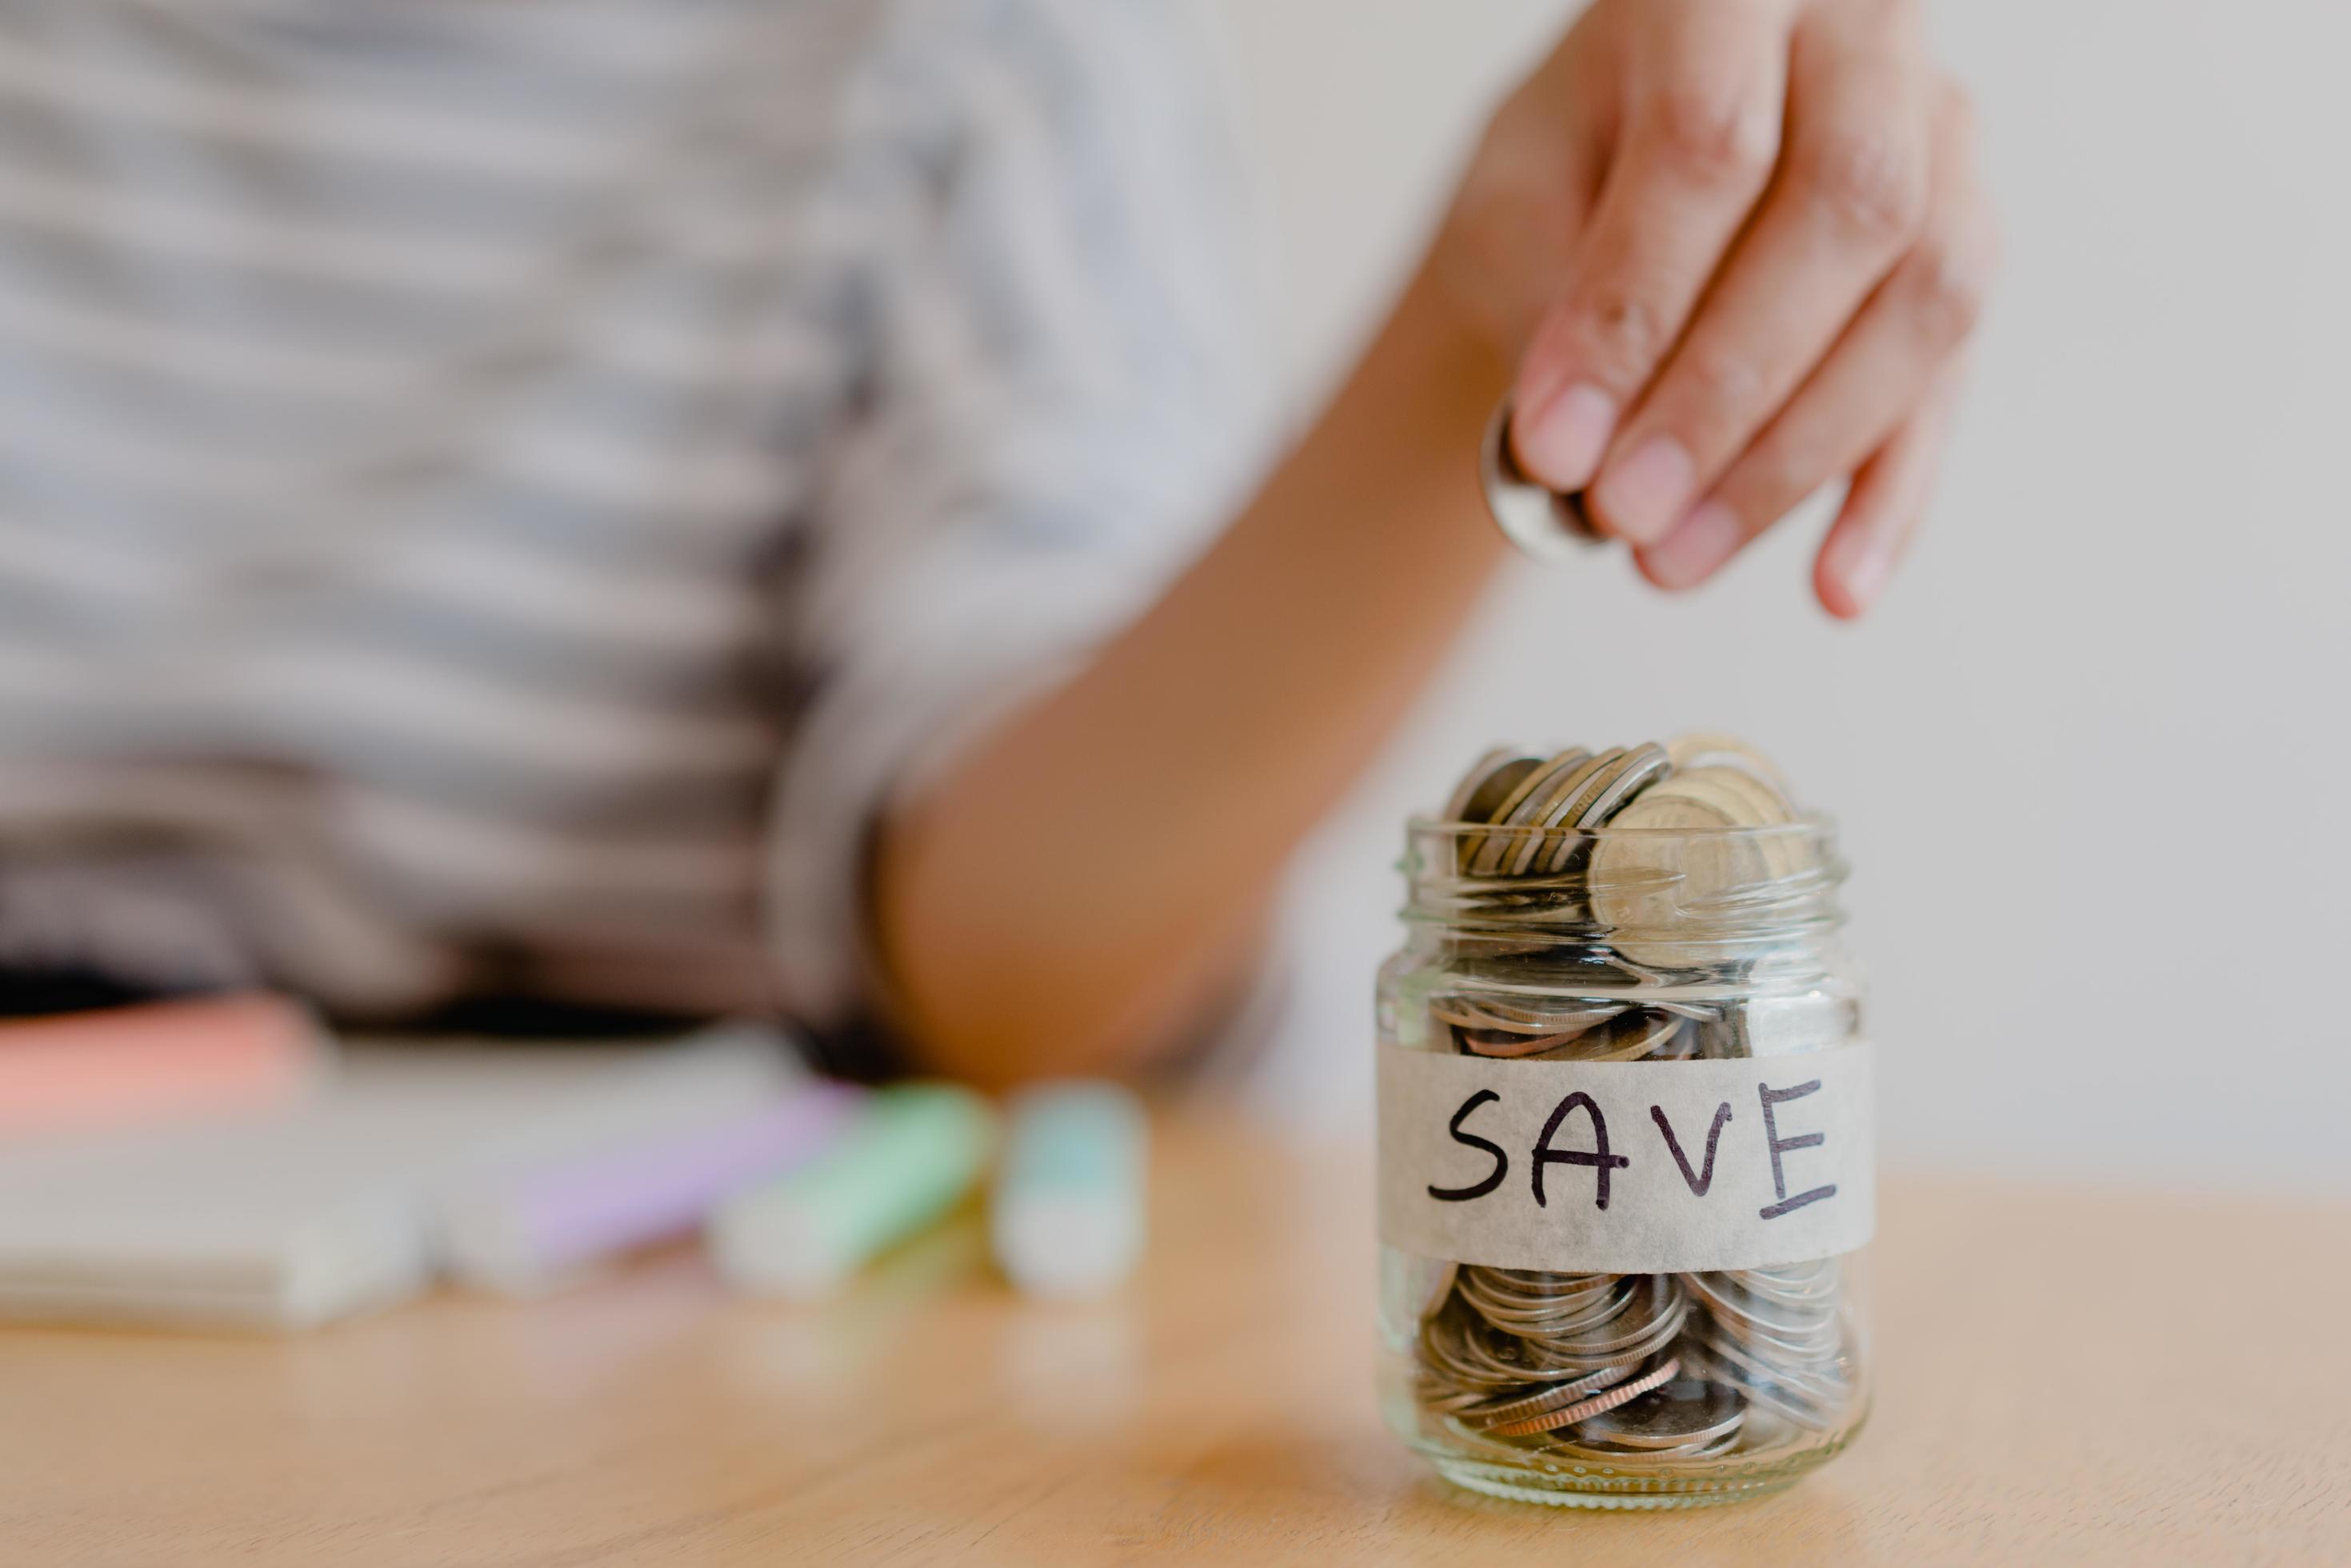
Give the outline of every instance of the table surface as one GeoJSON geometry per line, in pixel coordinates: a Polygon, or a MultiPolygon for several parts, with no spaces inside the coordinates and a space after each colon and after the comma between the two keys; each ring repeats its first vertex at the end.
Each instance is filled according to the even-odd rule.
{"type": "Polygon", "coordinates": [[[813,1309],[729,1300],[684,1249],[552,1301],[524,1304],[450,1296],[293,1340],[21,1330],[0,1332],[0,1563],[531,1564],[881,1562],[1466,1563],[1536,1551],[1586,1563],[2351,1560],[2351,1213],[2338,1207],[1889,1180],[1874,1266],[1880,1362],[1876,1415],[1855,1448],[1790,1491],[1760,1501],[1679,1513],[1586,1514],[1477,1499],[1437,1482],[1379,1424],[1370,1386],[1373,1278],[1367,1157],[1355,1151],[1290,1153],[1230,1122],[1187,1119],[1159,1129],[1152,1255],[1119,1301],[1079,1310],[1025,1305],[985,1273],[979,1229],[967,1219],[912,1246],[847,1298],[813,1309]]]}

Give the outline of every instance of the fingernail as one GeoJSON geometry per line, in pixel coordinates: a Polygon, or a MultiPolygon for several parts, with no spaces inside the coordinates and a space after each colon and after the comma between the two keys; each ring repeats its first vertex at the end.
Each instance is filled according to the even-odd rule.
{"type": "Polygon", "coordinates": [[[1553,490],[1574,493],[1590,484],[1605,449],[1618,414],[1614,401],[1595,386],[1581,382],[1571,385],[1532,412],[1530,418],[1520,421],[1514,434],[1514,454],[1528,475],[1553,490]]]}
{"type": "Polygon", "coordinates": [[[1687,452],[1671,437],[1653,436],[1604,475],[1592,497],[1603,522],[1613,533],[1639,547],[1657,544],[1683,514],[1695,482],[1694,464],[1687,452]]]}
{"type": "Polygon", "coordinates": [[[1744,538],[1744,530],[1737,516],[1721,503],[1709,501],[1694,509],[1659,543],[1643,552],[1642,562],[1658,585],[1676,590],[1690,587],[1705,580],[1732,556],[1744,538]]]}
{"type": "Polygon", "coordinates": [[[1872,535],[1863,537],[1834,565],[1856,613],[1871,606],[1882,592],[1889,578],[1894,561],[1894,550],[1885,542],[1872,535]]]}

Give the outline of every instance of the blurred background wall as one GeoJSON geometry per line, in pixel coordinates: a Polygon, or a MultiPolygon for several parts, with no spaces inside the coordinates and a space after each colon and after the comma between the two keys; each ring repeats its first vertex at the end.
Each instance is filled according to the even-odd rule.
{"type": "MultiPolygon", "coordinates": [[[[1977,95],[2009,256],[1937,512],[1890,598],[1862,627],[1832,625],[1806,598],[1817,519],[1798,519],[1698,595],[1664,600],[1612,556],[1568,574],[1518,568],[1405,736],[1301,862],[1289,933],[1301,972],[1281,1048],[1251,1086],[1259,1104],[1333,1130],[1369,1124],[1372,970],[1393,942],[1399,829],[1488,740],[1621,742],[1704,724],[1761,740],[1846,831],[1855,943],[1873,977],[1889,1165],[2152,1181],[2172,1186],[2351,1191],[2351,860],[2344,851],[2351,747],[2342,727],[2351,531],[2343,454],[2351,448],[2350,96],[2340,85],[2351,12],[2309,0],[2087,0],[1989,5],[1945,2],[1935,16],[1947,58],[1977,95]]],[[[1482,108],[1552,38],[1573,7],[1545,0],[1204,0],[1221,15],[1277,250],[1283,361],[1302,392],[1332,375],[1408,260],[1482,108]]]]}

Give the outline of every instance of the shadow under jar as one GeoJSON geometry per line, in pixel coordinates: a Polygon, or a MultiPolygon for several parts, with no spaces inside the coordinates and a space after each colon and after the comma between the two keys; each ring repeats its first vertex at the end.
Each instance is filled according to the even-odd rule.
{"type": "Polygon", "coordinates": [[[1684,1507],[1759,1495],[1785,1485],[1837,1453],[1861,1428],[1869,1399],[1860,1261],[1875,1222],[1872,1054],[1860,1031],[1862,987],[1839,942],[1841,865],[1829,822],[1810,816],[1772,827],[1573,831],[1416,819],[1408,827],[1405,945],[1382,966],[1379,987],[1382,1401],[1389,1424],[1450,1480],[1482,1492],[1537,1502],[1604,1508],[1684,1507]]]}

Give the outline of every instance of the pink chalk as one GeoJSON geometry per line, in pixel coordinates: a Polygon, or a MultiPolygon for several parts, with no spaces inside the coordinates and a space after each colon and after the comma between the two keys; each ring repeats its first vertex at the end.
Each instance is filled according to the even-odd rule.
{"type": "Polygon", "coordinates": [[[308,1010],[284,998],[255,994],[139,1005],[0,1023],[0,1134],[77,1132],[270,1108],[298,1099],[314,1084],[326,1055],[324,1035],[308,1010]]]}

